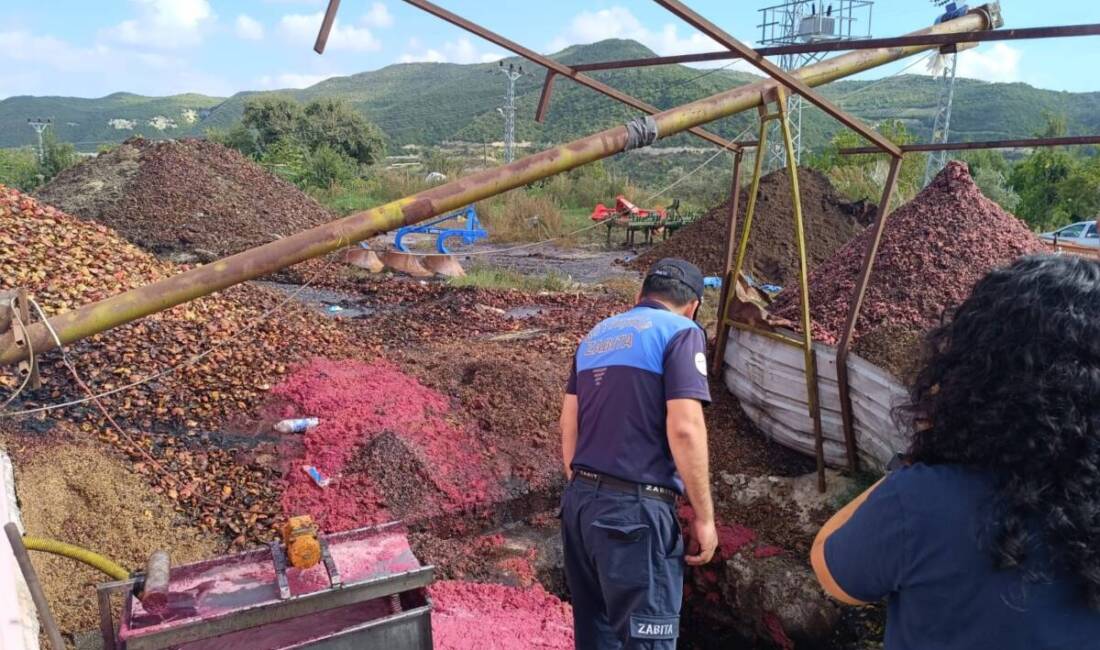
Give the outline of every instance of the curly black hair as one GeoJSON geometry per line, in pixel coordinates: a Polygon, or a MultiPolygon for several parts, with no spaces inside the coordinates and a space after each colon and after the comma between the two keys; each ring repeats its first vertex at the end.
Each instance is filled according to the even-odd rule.
{"type": "MultiPolygon", "coordinates": [[[[970,297],[945,317],[927,337],[923,362],[904,412],[911,416],[914,432],[908,455],[911,462],[959,464],[988,470],[995,482],[997,497],[987,532],[996,567],[1023,567],[1029,551],[1040,539],[1049,550],[1050,567],[1061,567],[1080,579],[1088,607],[1100,612],[1100,262],[1075,256],[1043,255],[1022,258],[1008,267],[991,272],[976,284],[970,297]]],[[[1033,578],[1046,572],[1027,568],[1026,575],[1033,578]]]]}

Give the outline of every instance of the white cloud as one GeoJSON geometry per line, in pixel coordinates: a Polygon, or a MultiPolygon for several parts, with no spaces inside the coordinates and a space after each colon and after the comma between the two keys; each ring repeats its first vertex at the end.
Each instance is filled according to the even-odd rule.
{"type": "MultiPolygon", "coordinates": [[[[381,43],[368,28],[364,17],[360,19],[359,25],[341,23],[339,18],[335,21],[327,43],[328,48],[334,50],[363,51],[376,51],[382,48],[381,43]]],[[[293,42],[301,44],[312,44],[315,40],[323,18],[323,11],[308,15],[298,14],[284,15],[280,21],[280,32],[293,42]]]]}
{"type": "Polygon", "coordinates": [[[467,37],[461,37],[456,41],[443,43],[439,49],[432,48],[422,49],[419,40],[415,38],[410,39],[406,52],[399,57],[399,61],[403,63],[416,62],[446,62],[463,64],[492,62],[501,59],[504,55],[498,52],[480,51],[467,37]]]}
{"type": "Polygon", "coordinates": [[[1011,82],[1020,81],[1019,64],[1022,57],[1022,51],[1003,43],[996,43],[989,47],[985,47],[966,51],[959,54],[957,76],[978,79],[993,82],[1011,82]]]}
{"type": "Polygon", "coordinates": [[[311,74],[307,73],[283,73],[276,75],[265,75],[260,77],[257,81],[258,86],[263,89],[281,89],[292,88],[299,89],[308,87],[330,78],[341,75],[337,73],[311,74]]]}
{"type": "Polygon", "coordinates": [[[245,14],[237,15],[235,23],[235,32],[238,37],[245,40],[262,40],[264,33],[263,25],[255,19],[245,14]]]}
{"type": "MultiPolygon", "coordinates": [[[[585,44],[612,38],[636,40],[662,56],[666,56],[713,51],[721,49],[712,39],[697,31],[681,34],[678,25],[672,22],[664,23],[657,31],[644,26],[629,9],[619,6],[594,11],[584,11],[574,16],[566,30],[550,41],[550,50],[555,52],[575,44],[585,44]]],[[[736,61],[730,68],[756,72],[755,68],[743,61],[736,61]]],[[[725,66],[729,62],[708,62],[699,66],[725,66]]]]}
{"type": "Polygon", "coordinates": [[[27,31],[14,30],[0,33],[0,98],[15,95],[37,95],[58,94],[58,89],[63,87],[65,95],[84,96],[101,96],[118,91],[129,91],[155,95],[166,95],[187,92],[197,92],[226,97],[235,90],[224,78],[194,70],[186,58],[154,53],[137,53],[103,44],[86,47],[78,46],[49,35],[33,34],[27,31]]]}
{"type": "Polygon", "coordinates": [[[208,0],[130,0],[137,10],[137,17],[126,20],[108,29],[104,33],[111,40],[131,45],[138,45],[168,48],[195,45],[201,42],[204,29],[216,20],[208,0]]]}
{"type": "Polygon", "coordinates": [[[387,28],[392,26],[394,22],[393,16],[389,13],[387,6],[383,3],[379,2],[374,2],[367,13],[362,18],[363,24],[373,27],[380,28],[387,28]]]}

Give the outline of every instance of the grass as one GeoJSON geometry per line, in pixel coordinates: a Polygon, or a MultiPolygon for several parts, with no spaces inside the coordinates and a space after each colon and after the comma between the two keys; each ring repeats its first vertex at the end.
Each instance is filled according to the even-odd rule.
{"type": "Polygon", "coordinates": [[[868,489],[876,482],[884,476],[876,471],[864,469],[856,473],[853,477],[853,482],[849,489],[837,495],[830,506],[830,510],[838,510],[849,503],[868,489]]]}
{"type": "Polygon", "coordinates": [[[543,291],[552,292],[561,292],[573,290],[576,284],[567,276],[552,272],[544,275],[527,275],[506,269],[482,265],[476,265],[466,270],[466,275],[462,277],[452,278],[447,282],[453,287],[473,287],[485,289],[501,290],[514,289],[531,293],[543,291]]]}

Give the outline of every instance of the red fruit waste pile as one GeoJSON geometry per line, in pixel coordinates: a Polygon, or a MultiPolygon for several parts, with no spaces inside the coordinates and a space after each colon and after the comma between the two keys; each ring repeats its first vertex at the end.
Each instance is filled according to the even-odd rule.
{"type": "Polygon", "coordinates": [[[147,250],[179,261],[212,260],[333,220],[333,215],[298,189],[237,152],[209,140],[190,139],[157,143],[133,137],[114,149],[64,171],[36,193],[39,198],[74,215],[110,226],[130,241],[147,250]]]}
{"type": "Polygon", "coordinates": [[[304,434],[304,454],[296,458],[285,450],[281,455],[289,460],[287,487],[281,500],[286,515],[312,513],[324,530],[337,531],[384,521],[392,516],[415,520],[491,503],[501,498],[504,479],[492,458],[492,448],[479,439],[478,432],[452,417],[448,398],[424,386],[389,362],[332,361],[314,358],[273,390],[274,397],[285,401],[281,417],[319,417],[322,423],[304,434]],[[312,465],[333,482],[321,489],[300,467],[312,465]]]}
{"type": "MultiPolygon", "coordinates": [[[[953,161],[921,193],[889,216],[855,335],[856,352],[902,376],[909,373],[918,345],[896,345],[900,341],[919,342],[920,334],[937,325],[944,309],[963,303],[975,283],[990,270],[1009,264],[1020,256],[1045,250],[1025,224],[982,195],[964,163],[953,161]],[[876,344],[859,347],[864,336],[876,344]]],[[[810,299],[816,340],[835,344],[845,322],[871,234],[869,230],[847,244],[810,275],[810,299]]],[[[772,310],[776,315],[798,321],[798,288],[788,288],[777,297],[772,310]]]]}
{"type": "MultiPolygon", "coordinates": [[[[246,450],[217,441],[209,432],[224,430],[232,419],[248,418],[290,366],[320,353],[336,358],[359,355],[360,347],[334,323],[294,304],[287,304],[271,317],[263,318],[283,297],[253,286],[243,285],[153,315],[67,346],[69,357],[92,392],[108,391],[168,369],[208,350],[207,356],[175,373],[102,398],[101,402],[126,430],[121,436],[92,402],[52,412],[49,416],[71,420],[81,431],[117,447],[135,461],[135,468],[204,527],[256,539],[266,539],[271,514],[277,514],[277,472],[246,450]]],[[[25,288],[50,316],[173,275],[179,268],[145,253],[102,225],[78,219],[0,185],[0,289],[25,288]]],[[[11,408],[23,409],[86,397],[55,351],[41,356],[42,390],[25,392],[11,408]]],[[[5,420],[5,428],[48,428],[50,420],[5,420]]],[[[18,384],[8,369],[0,369],[0,384],[10,390],[18,384]]]]}
{"type": "MultiPolygon", "coordinates": [[[[762,178],[751,231],[745,269],[752,272],[757,280],[783,285],[793,282],[797,277],[798,261],[794,233],[793,212],[788,175],[783,168],[762,178]]],[[[873,215],[873,207],[865,203],[850,203],[840,197],[825,175],[808,168],[799,168],[798,173],[810,268],[828,259],[833,253],[861,231],[866,215],[873,215]]],[[[724,270],[730,206],[728,200],[710,210],[701,220],[682,229],[668,240],[653,247],[630,262],[631,267],[643,271],[660,259],[667,257],[679,257],[695,263],[708,275],[721,275],[724,270]]],[[[739,206],[738,227],[735,241],[739,241],[748,199],[748,190],[743,188],[739,206]]]]}
{"type": "Polygon", "coordinates": [[[433,602],[432,623],[433,639],[436,647],[445,650],[568,650],[574,647],[571,607],[546,591],[539,584],[523,589],[499,585],[450,581],[439,581],[428,589],[433,602]]]}

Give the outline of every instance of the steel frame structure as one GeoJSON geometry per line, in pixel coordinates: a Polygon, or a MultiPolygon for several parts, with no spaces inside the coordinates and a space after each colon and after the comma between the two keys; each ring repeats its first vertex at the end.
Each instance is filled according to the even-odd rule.
{"type": "MultiPolygon", "coordinates": [[[[805,44],[756,48],[755,52],[761,56],[778,56],[814,52],[829,52],[923,45],[937,45],[949,48],[960,43],[972,43],[1100,35],[1100,23],[1078,25],[1012,29],[998,29],[968,34],[934,34],[866,39],[850,41],[823,41],[805,44]]],[[[571,67],[579,72],[715,61],[743,58],[739,53],[728,51],[717,51],[704,53],[577,64],[571,67]]]]}
{"type": "MultiPolygon", "coordinates": [[[[741,147],[697,128],[702,125],[771,102],[783,86],[806,97],[861,134],[894,159],[877,218],[880,230],[901,159],[901,149],[819,96],[811,88],[929,49],[929,45],[908,45],[844,54],[788,74],[677,2],[659,0],[745,58],[772,77],[662,111],[525,48],[423,0],[406,1],[515,52],[650,115],[526,157],[511,164],[487,170],[316,227],[52,317],[48,321],[31,325],[26,333],[36,352],[41,353],[310,258],[318,257],[398,226],[416,223],[476,201],[591,162],[689,130],[737,153],[741,147]],[[641,121],[652,139],[637,140],[641,121]]],[[[915,35],[964,33],[957,41],[972,42],[981,31],[999,27],[999,7],[992,3],[960,17],[919,31],[915,35]]],[[[11,333],[0,334],[0,364],[12,364],[30,356],[28,348],[16,345],[11,333]]],[[[315,49],[322,50],[334,20],[337,0],[331,0],[315,49]]],[[[851,316],[854,322],[865,286],[860,287],[851,316]]]]}
{"type": "MultiPolygon", "coordinates": [[[[786,0],[785,2],[760,9],[761,18],[759,43],[764,46],[793,45],[819,41],[846,41],[870,37],[871,19],[874,0],[830,0],[827,9],[825,0],[786,0]],[[807,19],[816,30],[828,29],[832,38],[823,38],[801,33],[807,19]],[[858,20],[857,13],[864,17],[867,31],[865,35],[853,35],[853,26],[858,20]]],[[[800,164],[802,147],[802,97],[794,93],[789,99],[788,113],[794,145],[795,162],[800,164]]],[[[778,57],[779,67],[787,72],[818,61],[825,56],[825,52],[815,51],[783,54],[778,57]]],[[[777,168],[785,163],[786,151],[780,137],[769,151],[769,168],[777,168]]]]}

